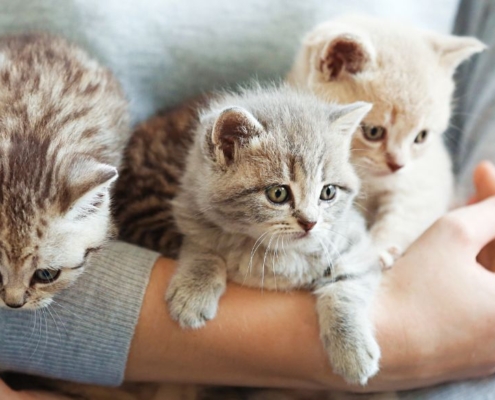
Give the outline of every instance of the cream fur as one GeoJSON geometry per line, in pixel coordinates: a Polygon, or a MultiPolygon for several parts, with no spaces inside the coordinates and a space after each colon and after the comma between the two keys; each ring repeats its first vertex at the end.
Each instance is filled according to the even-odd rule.
{"type": "Polygon", "coordinates": [[[367,140],[361,128],[354,134],[352,159],[363,182],[362,193],[358,201],[366,216],[373,239],[381,254],[382,263],[387,267],[433,222],[447,210],[452,199],[453,179],[450,159],[443,142],[442,134],[447,128],[451,112],[452,95],[454,90],[453,72],[460,63],[473,54],[483,50],[485,46],[475,38],[442,35],[387,21],[366,17],[351,16],[323,23],[307,35],[287,79],[293,85],[310,90],[326,101],[346,103],[365,101],[373,103],[373,110],[364,118],[363,125],[384,127],[387,133],[383,140],[374,142],[367,140]],[[429,131],[424,143],[415,144],[415,139],[422,130],[429,131]],[[395,173],[389,165],[402,166],[395,173]]]}

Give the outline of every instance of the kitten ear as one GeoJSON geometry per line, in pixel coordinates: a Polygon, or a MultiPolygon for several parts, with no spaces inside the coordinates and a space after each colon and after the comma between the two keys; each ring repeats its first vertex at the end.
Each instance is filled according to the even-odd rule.
{"type": "Polygon", "coordinates": [[[232,163],[235,159],[236,154],[241,147],[248,143],[251,138],[259,135],[264,129],[257,119],[248,111],[240,107],[229,107],[222,111],[214,123],[211,136],[212,143],[221,155],[220,160],[222,160],[228,165],[232,163]]]}
{"type": "Polygon", "coordinates": [[[345,136],[351,138],[353,134],[361,123],[363,118],[365,117],[372,108],[372,104],[364,102],[357,102],[341,107],[337,113],[332,114],[331,129],[336,131],[345,136]]]}
{"type": "Polygon", "coordinates": [[[68,215],[74,217],[81,218],[97,211],[106,201],[109,195],[109,190],[112,183],[117,179],[118,175],[117,169],[112,166],[98,162],[92,158],[80,158],[73,161],[67,178],[67,184],[65,188],[66,193],[61,196],[65,201],[65,209],[68,215]]]}
{"type": "Polygon", "coordinates": [[[314,67],[322,73],[325,78],[330,81],[351,77],[368,69],[375,63],[376,53],[374,46],[366,36],[352,31],[350,27],[336,24],[332,26],[324,27],[316,33],[305,40],[306,45],[317,49],[314,67]]]}
{"type": "Polygon", "coordinates": [[[435,52],[439,55],[441,64],[446,68],[453,73],[458,66],[460,64],[469,57],[486,49],[486,45],[474,37],[463,37],[451,35],[431,34],[429,37],[430,42],[435,52]]]}

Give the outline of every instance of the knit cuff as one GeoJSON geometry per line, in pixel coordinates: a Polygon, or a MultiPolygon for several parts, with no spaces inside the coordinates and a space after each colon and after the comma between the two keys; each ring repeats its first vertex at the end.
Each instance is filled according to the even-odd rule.
{"type": "Polygon", "coordinates": [[[32,311],[0,309],[0,369],[21,372],[79,382],[106,385],[117,385],[122,382],[131,341],[140,312],[142,302],[152,268],[159,254],[135,246],[120,242],[113,242],[92,257],[84,273],[75,284],[56,297],[54,302],[47,308],[32,311]]]}

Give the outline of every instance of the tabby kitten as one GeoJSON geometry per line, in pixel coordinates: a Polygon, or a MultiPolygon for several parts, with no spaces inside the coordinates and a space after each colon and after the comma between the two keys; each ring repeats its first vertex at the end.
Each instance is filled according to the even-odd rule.
{"type": "Polygon", "coordinates": [[[447,210],[452,200],[453,179],[450,159],[444,144],[442,134],[447,127],[451,112],[452,95],[454,88],[453,73],[461,62],[486,47],[475,38],[445,35],[424,31],[393,22],[366,17],[345,17],[322,24],[307,35],[287,80],[292,84],[309,90],[325,101],[348,103],[363,100],[374,104],[373,109],[364,119],[361,128],[356,131],[352,145],[352,160],[363,182],[363,195],[357,199],[366,216],[374,242],[380,251],[383,265],[388,266],[433,222],[447,210]]]}
{"type": "Polygon", "coordinates": [[[364,221],[351,205],[359,188],[359,181],[349,160],[351,137],[363,117],[372,107],[366,103],[357,103],[346,106],[328,105],[308,94],[303,95],[286,87],[262,89],[258,87],[236,94],[226,94],[214,100],[201,114],[199,123],[193,132],[194,137],[178,193],[173,203],[175,219],[184,238],[180,252],[179,265],[167,291],[166,298],[172,318],[184,327],[199,328],[215,316],[219,299],[225,289],[227,279],[252,287],[287,290],[298,288],[313,290],[316,295],[321,337],[335,371],[351,382],[364,384],[377,372],[380,352],[367,311],[379,276],[378,260],[367,236],[364,221]]]}
{"type": "Polygon", "coordinates": [[[177,227],[173,215],[171,203],[177,193],[181,178],[184,172],[187,155],[193,140],[192,131],[198,122],[198,110],[205,106],[212,95],[193,99],[172,110],[163,111],[139,125],[133,133],[124,154],[124,162],[115,186],[114,197],[114,213],[119,229],[119,235],[122,240],[157,251],[170,258],[177,258],[182,240],[182,236],[177,227]]]}
{"type": "Polygon", "coordinates": [[[0,307],[32,309],[49,306],[54,295],[71,285],[83,271],[86,258],[106,241],[112,230],[110,211],[110,187],[117,177],[123,149],[129,137],[127,104],[120,87],[110,72],[88,56],[84,51],[60,38],[44,34],[28,34],[0,38],[0,177],[0,217],[2,221],[0,231],[0,307]]]}

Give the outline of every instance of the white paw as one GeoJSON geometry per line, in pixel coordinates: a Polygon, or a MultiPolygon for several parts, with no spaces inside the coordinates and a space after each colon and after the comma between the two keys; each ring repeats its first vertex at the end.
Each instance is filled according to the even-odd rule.
{"type": "Polygon", "coordinates": [[[204,326],[207,321],[213,319],[216,315],[218,307],[218,302],[223,290],[215,287],[198,290],[198,287],[192,288],[180,280],[182,279],[173,279],[168,289],[165,297],[171,317],[180,324],[182,328],[199,328],[204,326]]]}
{"type": "Polygon", "coordinates": [[[341,337],[335,341],[335,336],[329,335],[326,338],[323,334],[323,340],[329,356],[334,371],[344,377],[346,381],[352,384],[358,384],[365,385],[369,379],[379,371],[380,349],[372,334],[361,333],[357,332],[348,332],[340,331],[341,337]]]}
{"type": "Polygon", "coordinates": [[[402,253],[401,249],[397,246],[396,245],[392,245],[385,250],[379,251],[379,261],[381,266],[383,270],[390,269],[398,258],[402,255],[402,253]]]}

